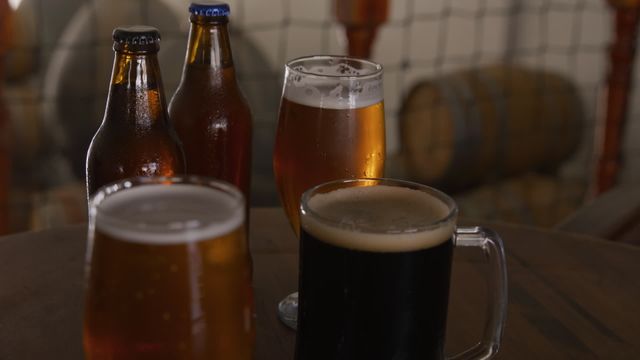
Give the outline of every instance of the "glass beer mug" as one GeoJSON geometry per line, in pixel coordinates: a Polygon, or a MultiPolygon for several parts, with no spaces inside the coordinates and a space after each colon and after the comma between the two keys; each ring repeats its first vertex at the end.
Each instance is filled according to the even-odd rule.
{"type": "Polygon", "coordinates": [[[489,311],[484,335],[478,345],[450,359],[490,359],[497,353],[503,331],[507,304],[507,279],[504,249],[500,237],[491,230],[477,227],[456,227],[457,208],[453,200],[442,192],[420,184],[393,179],[359,179],[333,181],[310,189],[302,196],[300,210],[301,227],[298,323],[295,358],[301,360],[348,359],[352,360],[427,359],[444,359],[444,350],[451,267],[454,247],[480,247],[488,258],[491,277],[489,283],[489,311]]]}

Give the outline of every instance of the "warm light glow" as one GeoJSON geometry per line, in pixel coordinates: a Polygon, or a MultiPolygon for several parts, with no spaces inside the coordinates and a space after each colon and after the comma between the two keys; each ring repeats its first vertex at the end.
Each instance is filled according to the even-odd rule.
{"type": "Polygon", "coordinates": [[[9,0],[9,3],[11,7],[15,10],[17,9],[22,1],[23,0],[9,0]]]}

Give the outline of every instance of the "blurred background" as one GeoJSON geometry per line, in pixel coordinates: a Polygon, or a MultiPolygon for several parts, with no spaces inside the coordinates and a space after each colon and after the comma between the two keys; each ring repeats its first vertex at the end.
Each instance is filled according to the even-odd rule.
{"type": "MultiPolygon", "coordinates": [[[[634,58],[640,1],[630,0],[297,0],[229,0],[232,11],[230,23],[234,59],[241,85],[254,113],[254,151],[252,195],[253,206],[279,206],[271,164],[284,62],[299,56],[324,53],[366,56],[384,65],[388,176],[410,179],[439,187],[455,195],[463,217],[589,232],[621,241],[640,242],[640,94],[636,85],[638,60],[634,58]]],[[[158,27],[162,34],[160,58],[167,100],[172,96],[181,75],[188,30],[187,0],[0,0],[0,232],[15,232],[86,221],[84,164],[87,147],[102,119],[113,58],[111,32],[115,26],[142,23],[158,27]]]]}

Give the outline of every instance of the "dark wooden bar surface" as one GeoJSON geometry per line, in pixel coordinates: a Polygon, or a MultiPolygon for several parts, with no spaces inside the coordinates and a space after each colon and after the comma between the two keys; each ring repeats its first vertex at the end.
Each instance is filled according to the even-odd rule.
{"type": "MultiPolygon", "coordinates": [[[[510,300],[505,336],[499,359],[640,359],[640,248],[567,233],[503,224],[489,224],[503,236],[507,250],[510,300]]],[[[40,232],[24,233],[0,238],[0,360],[43,359],[82,359],[81,328],[83,293],[83,267],[87,226],[75,226],[40,232]]],[[[257,329],[256,360],[292,359],[295,334],[277,321],[275,309],[278,300],[297,287],[297,243],[281,208],[260,208],[252,210],[251,235],[257,310],[257,329]]],[[[484,268],[481,254],[465,249],[456,251],[450,302],[447,347],[450,354],[472,345],[479,338],[485,312],[484,268]]]]}

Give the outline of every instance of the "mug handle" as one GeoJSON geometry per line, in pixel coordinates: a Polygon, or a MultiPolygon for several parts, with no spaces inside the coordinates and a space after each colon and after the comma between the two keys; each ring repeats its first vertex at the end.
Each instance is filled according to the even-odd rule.
{"type": "Polygon", "coordinates": [[[507,276],[505,254],[502,240],[496,232],[490,229],[481,227],[457,227],[454,236],[454,246],[459,247],[480,247],[489,263],[489,280],[487,284],[488,301],[487,306],[488,315],[485,323],[483,336],[479,342],[467,350],[452,357],[448,357],[447,360],[490,359],[497,354],[503,334],[507,309],[507,276]]]}

